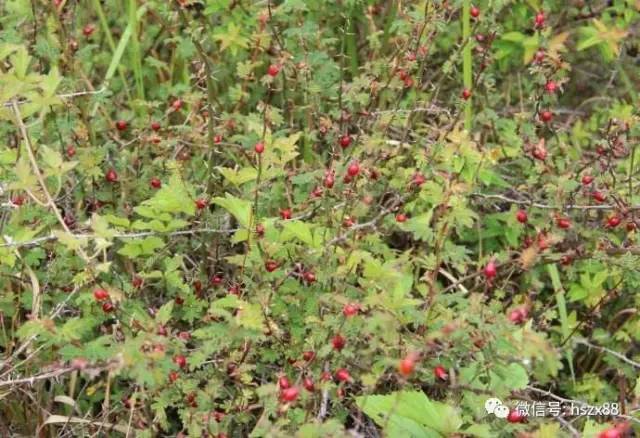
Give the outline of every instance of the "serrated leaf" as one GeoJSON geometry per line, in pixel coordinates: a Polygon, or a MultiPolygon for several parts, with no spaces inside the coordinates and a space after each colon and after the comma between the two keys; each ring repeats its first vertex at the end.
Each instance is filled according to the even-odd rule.
{"type": "Polygon", "coordinates": [[[156,315],[156,320],[158,324],[163,325],[167,323],[171,317],[175,301],[171,300],[161,306],[156,315]]]}
{"type": "Polygon", "coordinates": [[[222,207],[235,217],[242,226],[246,228],[249,228],[251,220],[252,206],[250,202],[236,197],[226,192],[225,198],[217,197],[213,199],[213,203],[222,207]]]}
{"type": "Polygon", "coordinates": [[[296,238],[309,245],[313,246],[314,241],[313,240],[312,229],[310,225],[304,222],[297,220],[291,220],[284,222],[283,227],[284,229],[281,235],[282,240],[286,242],[292,238],[296,238]]]}

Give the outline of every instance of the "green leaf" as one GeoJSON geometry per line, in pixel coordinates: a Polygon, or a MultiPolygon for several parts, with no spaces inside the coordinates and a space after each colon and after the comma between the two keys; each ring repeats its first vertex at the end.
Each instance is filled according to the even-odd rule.
{"type": "Polygon", "coordinates": [[[156,315],[156,320],[159,324],[163,325],[167,323],[171,317],[175,301],[171,300],[161,306],[156,315]]]}
{"type": "Polygon", "coordinates": [[[250,202],[236,197],[226,192],[225,198],[217,197],[213,199],[213,203],[222,207],[235,217],[242,226],[246,228],[250,227],[252,207],[250,202]]]}
{"type": "Polygon", "coordinates": [[[314,241],[313,240],[312,229],[310,225],[304,222],[297,220],[292,220],[284,222],[283,226],[284,230],[281,236],[283,241],[287,241],[292,238],[296,238],[300,240],[304,243],[308,245],[313,246],[314,241]]]}
{"type": "MultiPolygon", "coordinates": [[[[188,202],[192,197],[182,177],[176,172],[171,176],[168,184],[162,186],[162,188],[156,192],[153,198],[143,202],[142,205],[149,207],[159,212],[174,213],[184,213],[191,216],[195,214],[195,206],[194,202],[188,202]]],[[[146,210],[145,213],[151,213],[146,210]]],[[[139,210],[135,210],[140,213],[139,210]]]]}
{"type": "Polygon", "coordinates": [[[434,437],[448,436],[455,433],[460,429],[462,422],[457,409],[440,402],[432,401],[421,391],[404,391],[384,395],[356,396],[356,405],[380,426],[385,427],[388,436],[422,437],[434,437]]]}

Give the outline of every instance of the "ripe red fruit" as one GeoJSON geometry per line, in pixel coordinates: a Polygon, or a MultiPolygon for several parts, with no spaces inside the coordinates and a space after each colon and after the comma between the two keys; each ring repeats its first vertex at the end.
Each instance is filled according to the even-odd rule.
{"type": "Polygon", "coordinates": [[[172,102],[171,107],[176,111],[180,110],[181,109],[183,105],[183,101],[181,99],[177,99],[172,102]]]}
{"type": "Polygon", "coordinates": [[[549,93],[553,93],[557,90],[558,86],[557,85],[553,80],[550,80],[546,82],[545,86],[545,90],[549,93]]]}
{"type": "Polygon", "coordinates": [[[528,221],[528,216],[526,211],[524,210],[520,210],[516,213],[516,217],[517,221],[524,224],[525,223],[528,221]]]}
{"type": "Polygon", "coordinates": [[[114,311],[115,310],[115,306],[109,301],[106,302],[102,304],[102,310],[106,313],[110,313],[114,311]]]}
{"type": "Polygon", "coordinates": [[[66,149],[66,153],[69,158],[71,158],[76,154],[76,150],[74,146],[72,145],[68,145],[66,149]]]}
{"type": "Polygon", "coordinates": [[[201,210],[202,209],[206,208],[208,206],[208,202],[207,199],[201,198],[200,198],[195,201],[196,208],[201,210]]]}
{"type": "Polygon", "coordinates": [[[309,271],[308,271],[303,274],[303,276],[304,280],[308,283],[314,283],[316,280],[316,276],[313,272],[309,271]]]}
{"type": "Polygon", "coordinates": [[[313,380],[309,377],[305,377],[303,381],[303,386],[307,391],[312,392],[315,390],[315,386],[313,380]]]}
{"type": "Polygon", "coordinates": [[[324,187],[329,189],[333,187],[335,182],[335,178],[333,174],[334,173],[327,173],[325,176],[323,183],[324,187]]]}
{"type": "Polygon", "coordinates": [[[604,202],[606,199],[606,195],[599,191],[594,191],[592,194],[593,199],[597,202],[600,203],[604,202]]]}
{"type": "Polygon", "coordinates": [[[434,367],[433,372],[435,377],[440,380],[447,380],[448,376],[448,374],[446,370],[442,365],[437,365],[439,366],[434,367]]]}
{"type": "Polygon", "coordinates": [[[222,135],[218,135],[220,134],[216,135],[215,135],[213,140],[215,144],[219,144],[221,143],[223,139],[222,135]]]}
{"type": "Polygon", "coordinates": [[[185,356],[183,355],[176,355],[173,359],[173,361],[177,366],[181,368],[185,368],[187,364],[187,361],[185,356]]]}
{"type": "Polygon", "coordinates": [[[228,288],[228,292],[229,294],[239,296],[240,294],[240,286],[236,284],[237,285],[233,285],[228,288]]]}
{"type": "Polygon", "coordinates": [[[265,147],[264,143],[260,142],[259,142],[255,144],[254,149],[257,154],[262,154],[264,151],[265,147]]]}
{"type": "Polygon", "coordinates": [[[514,309],[509,313],[508,317],[509,321],[515,324],[519,324],[523,323],[526,319],[528,315],[528,311],[527,311],[526,307],[520,307],[515,309],[514,309]]]}
{"type": "Polygon", "coordinates": [[[184,299],[182,297],[178,296],[176,296],[174,300],[177,305],[182,305],[184,303],[184,299]]]}
{"type": "Polygon", "coordinates": [[[403,213],[398,213],[395,218],[397,223],[403,223],[407,220],[407,216],[403,213]]]}
{"type": "Polygon", "coordinates": [[[291,219],[292,215],[292,213],[291,209],[287,209],[289,208],[280,210],[280,215],[283,220],[286,220],[291,219]]]}
{"type": "Polygon", "coordinates": [[[102,289],[97,289],[93,291],[94,298],[98,301],[104,301],[110,298],[109,294],[106,290],[102,289]]]}
{"type": "Polygon", "coordinates": [[[105,175],[105,179],[109,182],[113,183],[118,181],[118,176],[115,170],[113,169],[111,169],[107,171],[105,175]]]}
{"type": "Polygon", "coordinates": [[[217,286],[221,284],[223,280],[223,279],[221,276],[215,275],[213,276],[212,276],[210,281],[212,285],[217,286]]]}
{"type": "Polygon", "coordinates": [[[280,70],[280,66],[276,64],[272,64],[268,67],[267,74],[272,77],[273,77],[277,76],[280,70]]]}
{"type": "Polygon", "coordinates": [[[470,9],[470,13],[471,17],[475,18],[479,17],[480,13],[480,9],[478,7],[474,6],[473,5],[470,9]]]}
{"type": "Polygon", "coordinates": [[[156,177],[152,177],[150,181],[150,186],[155,189],[159,189],[160,188],[162,184],[160,180],[156,177]]]}
{"type": "Polygon", "coordinates": [[[20,206],[24,204],[25,199],[23,196],[19,195],[16,195],[11,198],[11,203],[16,206],[20,206]]]}
{"type": "Polygon", "coordinates": [[[83,35],[87,37],[91,36],[94,32],[95,30],[95,26],[92,24],[89,24],[85,25],[82,31],[83,35]]]}
{"type": "Polygon", "coordinates": [[[594,179],[592,176],[588,175],[584,175],[581,181],[583,185],[588,185],[592,183],[594,179]]]}
{"type": "Polygon", "coordinates": [[[259,237],[262,237],[264,235],[265,229],[264,225],[260,224],[257,224],[255,229],[256,233],[259,237]]]}
{"type": "Polygon", "coordinates": [[[343,221],[343,224],[342,224],[344,228],[348,228],[352,227],[355,223],[355,222],[353,218],[349,216],[346,216],[343,221]]]}
{"type": "Polygon", "coordinates": [[[343,349],[346,344],[346,340],[342,335],[338,334],[333,337],[332,341],[332,345],[335,350],[340,351],[343,349]]]}
{"type": "Polygon", "coordinates": [[[461,97],[465,100],[467,100],[471,97],[472,93],[469,89],[465,88],[461,93],[461,97]]]}
{"type": "Polygon", "coordinates": [[[152,122],[150,126],[153,131],[159,131],[161,128],[161,126],[159,122],[152,122]]]}
{"type": "Polygon", "coordinates": [[[299,392],[298,388],[296,387],[291,387],[285,389],[281,391],[281,399],[286,402],[293,402],[298,398],[299,392]]]}
{"type": "Polygon", "coordinates": [[[343,314],[345,317],[349,317],[357,315],[361,307],[357,304],[351,303],[347,303],[343,308],[343,314]]]}
{"type": "Polygon", "coordinates": [[[179,376],[179,374],[175,371],[171,371],[169,374],[169,379],[171,383],[173,383],[178,380],[179,376]]]}
{"type": "Polygon", "coordinates": [[[543,122],[547,122],[551,121],[553,117],[553,113],[549,110],[545,110],[540,112],[540,118],[543,122]]]}
{"type": "Polygon", "coordinates": [[[512,410],[511,409],[507,417],[507,421],[510,423],[520,423],[524,421],[525,420],[525,416],[519,411],[515,409],[512,410]]]}
{"type": "Polygon", "coordinates": [[[128,127],[128,123],[124,120],[118,120],[115,125],[116,127],[119,131],[123,131],[127,129],[128,127]]]}
{"type": "Polygon", "coordinates": [[[269,260],[265,262],[265,270],[266,268],[267,272],[271,272],[275,271],[278,267],[278,263],[276,261],[272,260],[269,260]]]}
{"type": "Polygon", "coordinates": [[[614,228],[618,226],[621,222],[621,218],[617,215],[612,215],[614,216],[609,217],[607,221],[607,227],[612,228],[614,228]]]}
{"type": "Polygon", "coordinates": [[[285,376],[281,376],[278,380],[278,385],[281,390],[286,389],[291,387],[291,384],[289,379],[285,376]]]}
{"type": "Polygon", "coordinates": [[[414,85],[414,81],[412,77],[409,76],[405,78],[403,82],[405,88],[410,88],[414,85]]]}
{"type": "Polygon", "coordinates": [[[161,336],[167,336],[168,333],[166,327],[162,325],[160,326],[159,326],[157,330],[157,334],[161,336]]]}
{"type": "Polygon", "coordinates": [[[313,360],[315,357],[315,352],[311,351],[305,351],[303,354],[303,359],[308,362],[309,361],[313,360]]]}
{"type": "Polygon", "coordinates": [[[495,262],[492,260],[488,262],[483,271],[486,278],[489,280],[493,279],[497,274],[497,268],[495,262]]]}
{"type": "Polygon", "coordinates": [[[341,368],[336,371],[335,376],[336,380],[340,382],[346,382],[351,380],[351,378],[350,374],[348,370],[344,368],[341,368]]]}
{"type": "Polygon", "coordinates": [[[542,12],[538,12],[535,17],[534,20],[534,24],[535,28],[542,28],[545,24],[545,14],[542,12]]]}
{"type": "Polygon", "coordinates": [[[399,362],[398,369],[401,375],[406,377],[412,374],[415,369],[415,355],[408,355],[399,362]]]}
{"type": "Polygon", "coordinates": [[[541,161],[545,160],[547,156],[547,151],[545,147],[543,146],[536,146],[533,151],[532,153],[533,157],[541,161]]]}
{"type": "Polygon", "coordinates": [[[567,229],[571,227],[571,224],[570,219],[563,217],[558,217],[556,220],[556,222],[557,226],[563,229],[567,229]]]}
{"type": "Polygon", "coordinates": [[[132,286],[137,289],[138,288],[140,288],[143,284],[143,280],[142,278],[138,276],[134,276],[132,280],[132,286]]]}
{"type": "Polygon", "coordinates": [[[342,148],[347,148],[351,143],[351,138],[348,134],[344,134],[340,139],[340,144],[342,148]]]}
{"type": "Polygon", "coordinates": [[[415,185],[419,187],[420,186],[426,182],[426,178],[421,173],[417,173],[413,175],[412,182],[415,185]]]}
{"type": "Polygon", "coordinates": [[[360,167],[358,163],[359,162],[352,162],[348,167],[347,171],[349,176],[354,177],[358,175],[360,171],[360,167]]]}
{"type": "Polygon", "coordinates": [[[635,223],[633,222],[628,222],[626,225],[626,229],[628,232],[632,232],[636,230],[637,227],[635,223]]]}
{"type": "Polygon", "coordinates": [[[536,52],[534,56],[534,62],[541,64],[545,57],[545,52],[541,49],[537,51],[536,52]]]}

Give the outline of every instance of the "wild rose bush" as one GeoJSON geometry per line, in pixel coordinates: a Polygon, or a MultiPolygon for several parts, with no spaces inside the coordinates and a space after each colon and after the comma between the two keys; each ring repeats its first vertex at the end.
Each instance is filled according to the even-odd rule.
{"type": "Polygon", "coordinates": [[[1,185],[0,252],[0,428],[2,436],[383,436],[400,437],[479,436],[631,436],[638,427],[640,317],[637,311],[640,287],[638,124],[638,5],[632,1],[378,1],[106,0],[8,0],[0,6],[1,185]],[[604,407],[598,415],[524,415],[515,406],[535,402],[604,407]],[[486,414],[485,403],[495,397],[504,405],[502,413],[486,414]]]}

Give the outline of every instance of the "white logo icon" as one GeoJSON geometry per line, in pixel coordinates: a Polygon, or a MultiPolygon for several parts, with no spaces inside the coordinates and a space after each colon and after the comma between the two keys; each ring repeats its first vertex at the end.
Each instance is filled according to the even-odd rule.
{"type": "Polygon", "coordinates": [[[506,419],[509,413],[509,409],[506,405],[505,407],[500,400],[496,398],[491,398],[485,401],[485,409],[488,414],[494,414],[497,418],[506,419]]]}

